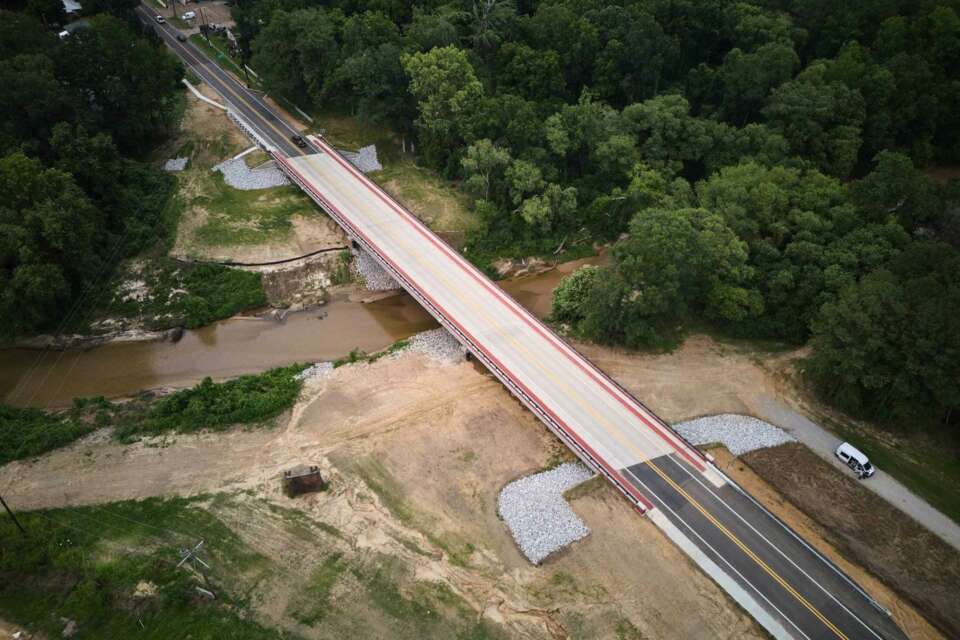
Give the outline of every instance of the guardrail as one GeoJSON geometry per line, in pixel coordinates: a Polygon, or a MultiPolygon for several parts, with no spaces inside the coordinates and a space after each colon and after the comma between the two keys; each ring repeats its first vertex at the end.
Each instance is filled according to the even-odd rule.
{"type": "Polygon", "coordinates": [[[391,276],[476,358],[483,363],[504,386],[526,407],[533,413],[590,468],[603,476],[620,491],[641,514],[646,512],[647,508],[620,480],[602,461],[598,460],[579,443],[577,439],[553,419],[545,408],[532,398],[476,345],[446,315],[443,311],[434,305],[416,284],[397,271],[375,246],[369,242],[358,232],[350,221],[345,218],[305,181],[280,153],[271,153],[279,168],[333,219],[341,226],[353,242],[369,253],[391,276]]]}

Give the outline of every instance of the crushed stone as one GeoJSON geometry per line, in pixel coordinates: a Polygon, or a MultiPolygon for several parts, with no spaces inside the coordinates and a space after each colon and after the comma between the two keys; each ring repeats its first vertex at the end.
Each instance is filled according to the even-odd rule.
{"type": "Polygon", "coordinates": [[[347,151],[341,151],[341,154],[358,169],[364,173],[368,173],[381,170],[382,166],[378,161],[376,145],[370,145],[359,149],[357,152],[347,151]]]}
{"type": "Polygon", "coordinates": [[[563,496],[565,492],[593,477],[593,473],[582,463],[564,463],[552,469],[516,480],[505,486],[498,498],[498,512],[506,523],[521,551],[532,564],[539,564],[551,554],[589,534],[589,528],[573,511],[563,496]]]}
{"type": "Polygon", "coordinates": [[[425,331],[409,337],[407,350],[424,354],[442,364],[454,364],[464,361],[466,354],[466,350],[444,327],[432,330],[425,331]]]}
{"type": "Polygon", "coordinates": [[[370,255],[365,251],[353,249],[354,256],[353,267],[357,275],[364,280],[367,289],[371,291],[378,291],[400,289],[400,284],[370,255]]]}
{"type": "Polygon", "coordinates": [[[270,162],[255,169],[250,169],[242,157],[227,160],[215,166],[214,170],[219,171],[223,174],[225,182],[231,187],[242,190],[253,190],[271,188],[290,184],[285,174],[276,167],[274,163],[270,162]]]}
{"type": "Polygon", "coordinates": [[[699,445],[720,442],[735,456],[759,449],[772,447],[795,441],[793,437],[781,429],[767,422],[748,416],[733,414],[720,414],[694,419],[676,424],[672,427],[694,445],[699,445]]]}

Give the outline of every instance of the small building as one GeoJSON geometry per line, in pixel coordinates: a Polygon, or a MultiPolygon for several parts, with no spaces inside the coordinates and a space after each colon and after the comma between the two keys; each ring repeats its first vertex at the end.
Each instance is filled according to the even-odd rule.
{"type": "Polygon", "coordinates": [[[306,493],[322,491],[325,487],[318,465],[299,465],[298,466],[283,472],[283,489],[285,494],[289,497],[295,497],[306,493]]]}
{"type": "Polygon", "coordinates": [[[83,6],[75,0],[62,0],[63,10],[69,20],[78,16],[79,16],[83,6]]]}

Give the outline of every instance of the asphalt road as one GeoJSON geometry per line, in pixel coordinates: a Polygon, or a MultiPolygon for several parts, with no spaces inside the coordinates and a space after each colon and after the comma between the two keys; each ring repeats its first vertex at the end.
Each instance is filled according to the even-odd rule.
{"type": "MultiPolygon", "coordinates": [[[[536,319],[319,138],[310,138],[310,149],[297,149],[288,139],[296,131],[261,100],[190,44],[177,42],[172,28],[160,30],[170,47],[240,115],[279,151],[274,158],[358,243],[378,258],[407,289],[526,405],[591,466],[614,484],[638,509],[648,514],[692,559],[777,638],[899,639],[904,637],[891,620],[856,585],[759,506],[650,411],[536,319]]],[[[147,20],[153,15],[141,9],[147,20]]]]}

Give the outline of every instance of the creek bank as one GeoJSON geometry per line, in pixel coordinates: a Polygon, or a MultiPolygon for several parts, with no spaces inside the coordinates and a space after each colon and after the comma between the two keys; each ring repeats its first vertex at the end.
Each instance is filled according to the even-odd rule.
{"type": "Polygon", "coordinates": [[[15,340],[5,348],[32,350],[52,350],[63,351],[73,349],[89,349],[111,343],[156,342],[178,342],[184,334],[184,327],[175,327],[170,329],[154,331],[139,329],[125,329],[97,335],[65,334],[57,335],[43,334],[15,340]]]}

